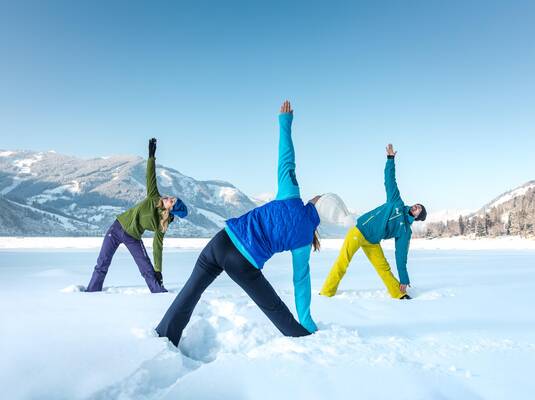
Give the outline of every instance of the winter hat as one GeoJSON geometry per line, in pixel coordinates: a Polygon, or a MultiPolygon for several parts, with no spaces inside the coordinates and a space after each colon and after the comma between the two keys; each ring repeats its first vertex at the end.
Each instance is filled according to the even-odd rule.
{"type": "Polygon", "coordinates": [[[322,195],[316,202],[315,206],[322,224],[329,223],[327,224],[332,224],[348,226],[354,224],[354,219],[341,198],[337,195],[333,193],[327,193],[322,195]]]}
{"type": "Polygon", "coordinates": [[[417,221],[425,221],[425,220],[427,216],[427,212],[425,207],[421,204],[419,204],[421,207],[421,211],[417,218],[414,219],[417,221]]]}
{"type": "Polygon", "coordinates": [[[188,212],[186,205],[178,198],[176,198],[176,201],[172,208],[170,212],[172,215],[181,218],[183,218],[187,216],[188,212]]]}

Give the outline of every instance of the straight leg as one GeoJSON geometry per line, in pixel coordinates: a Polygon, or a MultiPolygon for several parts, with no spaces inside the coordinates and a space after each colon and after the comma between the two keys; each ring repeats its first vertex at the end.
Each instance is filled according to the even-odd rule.
{"type": "Polygon", "coordinates": [[[130,236],[124,231],[124,243],[134,259],[142,276],[145,280],[147,285],[152,293],[156,293],[167,292],[167,290],[156,280],[154,268],[143,243],[142,240],[138,240],[130,236]]]}
{"type": "Polygon", "coordinates": [[[298,337],[312,334],[302,326],[294,317],[288,308],[278,295],[259,269],[256,268],[247,261],[228,239],[232,247],[232,251],[228,253],[223,266],[225,270],[232,280],[236,282],[249,296],[279,330],[284,336],[298,337]]]}
{"type": "Polygon", "coordinates": [[[391,272],[390,266],[385,256],[380,244],[365,244],[362,246],[364,252],[376,270],[386,287],[392,298],[400,299],[404,295],[400,289],[400,283],[391,272]]]}
{"type": "Polygon", "coordinates": [[[321,295],[331,297],[335,295],[340,282],[345,274],[352,258],[360,246],[360,238],[362,235],[356,227],[352,227],[347,233],[338,257],[331,269],[326,279],[320,292],[321,295]]]}
{"type": "Polygon", "coordinates": [[[218,234],[212,240],[202,251],[188,280],[167,311],[156,329],[156,331],[160,337],[167,337],[177,347],[183,331],[190,319],[194,309],[200,299],[201,295],[206,289],[217,277],[222,272],[222,268],[216,262],[214,256],[215,248],[217,243],[218,234]]]}
{"type": "Polygon", "coordinates": [[[102,291],[103,283],[114,255],[118,247],[121,243],[120,234],[118,230],[121,227],[117,219],[109,228],[104,238],[94,271],[87,287],[86,292],[91,292],[102,291]]]}

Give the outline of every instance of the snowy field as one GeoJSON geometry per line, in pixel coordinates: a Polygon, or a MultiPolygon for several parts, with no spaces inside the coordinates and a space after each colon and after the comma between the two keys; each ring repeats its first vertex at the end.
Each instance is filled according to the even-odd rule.
{"type": "MultiPolygon", "coordinates": [[[[390,300],[372,267],[359,251],[341,285],[340,295],[329,299],[316,295],[336,255],[340,241],[325,241],[325,249],[311,257],[313,295],[312,314],[321,330],[308,338],[284,338],[231,280],[222,274],[202,298],[178,350],[153,334],[154,328],[191,271],[204,240],[170,241],[164,253],[164,280],[171,294],[150,295],[129,254],[122,248],[116,255],[102,293],[82,293],[79,288],[88,283],[101,239],[0,239],[0,385],[3,399],[387,399],[531,399],[535,390],[535,311],[535,245],[525,241],[415,241],[409,257],[409,271],[413,282],[412,301],[390,300]]],[[[294,310],[289,253],[274,257],[265,267],[265,274],[290,307],[294,310]]],[[[386,256],[393,261],[392,244],[387,244],[386,256]]]]}

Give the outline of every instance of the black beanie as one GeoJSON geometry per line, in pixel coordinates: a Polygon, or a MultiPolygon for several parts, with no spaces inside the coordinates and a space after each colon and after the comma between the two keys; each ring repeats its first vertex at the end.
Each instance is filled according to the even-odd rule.
{"type": "Polygon", "coordinates": [[[417,218],[414,219],[417,221],[425,221],[425,220],[427,216],[427,212],[425,207],[421,204],[419,204],[421,207],[421,211],[417,218]]]}

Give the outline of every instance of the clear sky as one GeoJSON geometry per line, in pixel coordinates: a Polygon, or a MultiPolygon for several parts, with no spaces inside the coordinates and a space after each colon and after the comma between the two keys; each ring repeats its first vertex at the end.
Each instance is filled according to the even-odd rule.
{"type": "Polygon", "coordinates": [[[477,208],[501,192],[535,178],[535,2],[531,1],[285,1],[166,1],[35,1],[2,1],[0,7],[0,149],[50,150],[85,157],[119,154],[146,155],[147,139],[155,135],[159,140],[158,161],[197,179],[225,179],[251,195],[276,191],[277,115],[280,103],[288,97],[295,107],[294,138],[297,156],[297,173],[304,197],[327,191],[338,192],[354,210],[366,210],[384,201],[383,182],[384,146],[391,141],[397,150],[398,183],[406,203],[423,202],[431,211],[447,208],[477,208]]]}

